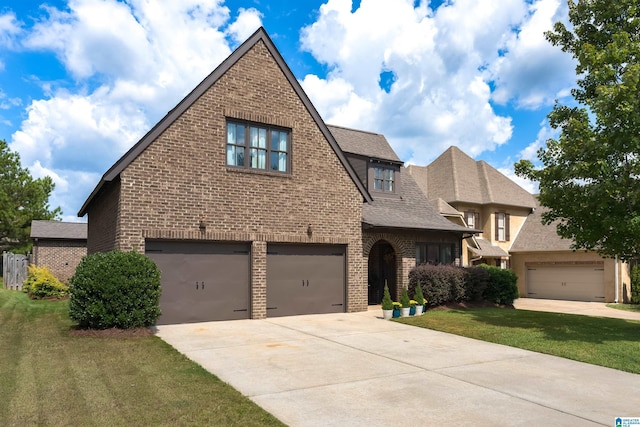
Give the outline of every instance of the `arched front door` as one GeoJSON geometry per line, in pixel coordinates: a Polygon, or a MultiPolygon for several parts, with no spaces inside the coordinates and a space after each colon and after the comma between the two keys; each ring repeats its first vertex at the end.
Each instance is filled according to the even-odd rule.
{"type": "Polygon", "coordinates": [[[383,292],[385,280],[389,288],[392,299],[397,299],[396,274],[396,254],[392,246],[386,240],[379,240],[372,248],[369,254],[368,263],[368,304],[373,305],[380,304],[383,296],[383,292]]]}

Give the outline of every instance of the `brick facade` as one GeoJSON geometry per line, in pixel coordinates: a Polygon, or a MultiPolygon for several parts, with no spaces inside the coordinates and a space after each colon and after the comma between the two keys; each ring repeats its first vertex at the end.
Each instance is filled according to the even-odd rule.
{"type": "Polygon", "coordinates": [[[68,282],[68,280],[75,272],[76,267],[87,253],[86,241],[82,240],[68,240],[40,239],[33,247],[33,263],[39,267],[46,266],[61,282],[68,282]]]}
{"type": "Polygon", "coordinates": [[[241,57],[150,144],[119,173],[119,181],[110,182],[88,206],[90,252],[113,249],[145,251],[145,239],[172,239],[252,242],[251,288],[252,319],[266,317],[266,244],[272,242],[346,244],[347,248],[347,312],[365,310],[367,305],[365,271],[363,267],[361,222],[363,196],[312,116],[261,39],[241,57]],[[226,122],[228,118],[247,120],[291,129],[291,174],[286,174],[242,170],[226,167],[226,122]]]}

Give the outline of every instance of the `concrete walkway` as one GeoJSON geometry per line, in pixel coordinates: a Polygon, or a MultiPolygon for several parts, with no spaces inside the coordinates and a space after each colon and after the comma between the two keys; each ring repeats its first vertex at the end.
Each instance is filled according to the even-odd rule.
{"type": "Polygon", "coordinates": [[[520,298],[515,301],[514,305],[516,309],[574,314],[601,317],[607,317],[631,320],[636,320],[640,321],[640,312],[636,312],[626,311],[608,307],[606,303],[594,302],[567,301],[526,298],[520,298]]]}
{"type": "Polygon", "coordinates": [[[610,369],[382,320],[378,309],[362,313],[315,315],[265,319],[158,326],[158,336],[232,386],[290,426],[392,426],[396,425],[525,426],[551,425],[558,426],[613,426],[615,417],[638,416],[640,376],[610,369]]]}

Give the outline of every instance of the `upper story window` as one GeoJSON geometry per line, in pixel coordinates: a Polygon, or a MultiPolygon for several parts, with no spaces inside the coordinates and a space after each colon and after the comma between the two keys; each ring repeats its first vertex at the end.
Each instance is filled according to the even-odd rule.
{"type": "Polygon", "coordinates": [[[374,166],[373,170],[374,176],[374,190],[379,191],[388,192],[392,193],[395,192],[395,177],[394,170],[392,169],[378,166],[374,166]]]}
{"type": "Polygon", "coordinates": [[[227,158],[226,165],[252,169],[288,173],[290,172],[290,131],[284,129],[255,124],[229,121],[227,125],[227,135],[226,146],[227,158]]]}
{"type": "Polygon", "coordinates": [[[470,211],[466,211],[464,217],[468,228],[477,229],[480,227],[479,212],[470,211]]]}
{"type": "Polygon", "coordinates": [[[495,212],[495,240],[500,241],[506,241],[510,240],[509,223],[509,219],[510,215],[506,213],[502,212],[495,212]]]}
{"type": "Polygon", "coordinates": [[[431,264],[435,265],[442,264],[454,264],[458,256],[456,252],[456,246],[452,243],[422,243],[418,242],[416,245],[416,265],[423,264],[431,264]]]}

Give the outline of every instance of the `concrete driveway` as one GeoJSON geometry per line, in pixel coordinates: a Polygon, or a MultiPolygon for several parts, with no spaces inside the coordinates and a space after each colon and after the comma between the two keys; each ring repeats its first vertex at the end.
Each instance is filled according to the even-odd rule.
{"type": "Polygon", "coordinates": [[[159,326],[157,335],[290,426],[362,426],[425,425],[513,426],[522,425],[586,426],[597,425],[613,426],[615,417],[640,416],[639,376],[624,372],[382,320],[378,309],[361,313],[296,316],[261,320],[247,320],[159,326]]]}

